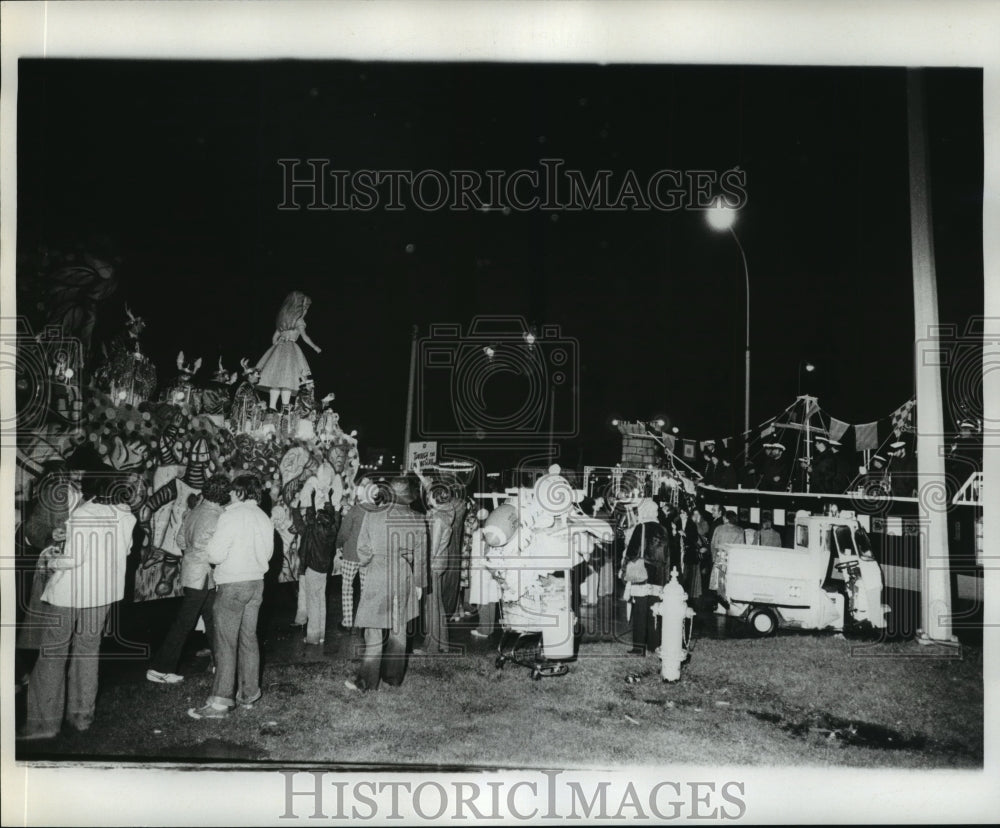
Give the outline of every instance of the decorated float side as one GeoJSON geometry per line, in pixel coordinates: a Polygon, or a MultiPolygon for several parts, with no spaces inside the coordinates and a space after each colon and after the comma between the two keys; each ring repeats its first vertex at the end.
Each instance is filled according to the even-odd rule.
{"type": "Polygon", "coordinates": [[[330,393],[318,402],[308,365],[295,342],[301,338],[320,351],[305,335],[304,316],[309,300],[300,293],[291,294],[280,312],[272,346],[256,364],[244,357],[239,371],[227,371],[221,359],[210,378],[199,377],[203,360],[178,353],[174,377],[163,383],[140,345],[145,322],[127,306],[124,328],[108,344],[96,349],[90,345],[98,301],[114,289],[114,267],[85,255],[78,260],[52,256],[38,278],[59,301],[42,317],[46,326],[37,334],[28,318],[20,318],[16,337],[17,415],[16,523],[29,516],[44,472],[54,460],[70,462],[80,446],[90,446],[112,473],[119,476],[138,523],[130,562],[134,570],[133,598],[136,602],[181,595],[178,576],[181,556],[175,537],[183,516],[210,475],[252,473],[260,478],[269,492],[271,515],[282,541],[281,582],[298,578],[297,539],[292,530],[291,508],[329,503],[337,512],[350,505],[359,458],[356,433],[343,430],[330,393]]]}

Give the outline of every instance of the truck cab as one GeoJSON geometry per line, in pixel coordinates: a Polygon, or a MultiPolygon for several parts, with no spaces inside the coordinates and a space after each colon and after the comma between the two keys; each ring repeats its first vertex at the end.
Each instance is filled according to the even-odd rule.
{"type": "Polygon", "coordinates": [[[853,514],[814,515],[801,511],[795,516],[793,548],[728,543],[720,549],[713,564],[710,586],[720,598],[717,611],[746,624],[755,635],[771,635],[779,628],[844,630],[845,624],[868,624],[877,629],[884,628],[886,607],[881,600],[883,585],[881,569],[873,556],[869,536],[853,514]]]}

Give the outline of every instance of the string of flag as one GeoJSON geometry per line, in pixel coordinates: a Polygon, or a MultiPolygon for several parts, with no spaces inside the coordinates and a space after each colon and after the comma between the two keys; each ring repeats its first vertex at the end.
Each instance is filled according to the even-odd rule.
{"type": "MultiPolygon", "coordinates": [[[[824,426],[812,428],[814,432],[835,440],[858,451],[877,450],[892,440],[905,439],[906,435],[915,433],[917,412],[915,399],[907,400],[887,416],[871,422],[853,424],[825,413],[813,398],[807,398],[803,418],[810,421],[817,417],[824,426]]],[[[776,424],[799,404],[798,400],[777,415],[770,417],[748,432],[743,432],[736,438],[730,436],[699,439],[684,438],[680,439],[664,435],[663,440],[668,450],[688,459],[695,459],[710,443],[727,450],[731,447],[739,448],[744,438],[750,436],[752,440],[777,440],[779,436],[776,424]]]]}

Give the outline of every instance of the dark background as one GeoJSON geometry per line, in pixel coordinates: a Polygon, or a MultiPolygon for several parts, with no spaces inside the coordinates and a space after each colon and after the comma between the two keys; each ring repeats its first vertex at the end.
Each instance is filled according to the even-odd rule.
{"type": "MultiPolygon", "coordinates": [[[[915,393],[905,70],[872,68],[613,66],[311,62],[22,61],[19,68],[18,252],[109,235],[122,258],[119,291],[101,308],[99,339],[120,330],[125,302],[149,323],[142,342],[166,381],[173,377],[177,350],[204,358],[203,379],[222,357],[232,370],[244,356],[255,362],[270,344],[276,310],[290,289],[313,297],[307,329],[324,354],[305,349],[321,396],[333,389],[345,428],[358,428],[362,445],[400,449],[402,442],[412,325],[467,323],[477,314],[517,314],[537,325],[556,324],[579,345],[582,366],[575,391],[568,386],[557,406],[578,405],[581,436],[560,441],[564,465],[617,461],[618,439],[609,419],[667,417],[686,437],[718,437],[740,431],[743,417],[744,278],[733,238],[710,230],[701,211],[548,212],[282,211],[282,158],[327,158],[338,169],[539,169],[540,158],[559,158],[590,177],[597,169],[634,170],[642,182],[656,170],[746,170],[748,200],[735,227],[748,257],[751,284],[752,426],[784,409],[795,398],[800,361],[817,364],[802,390],[818,395],[824,411],[853,424],[882,418],[915,393]]],[[[964,331],[968,319],[983,312],[982,215],[982,71],[929,69],[925,72],[940,318],[964,331]]],[[[501,413],[517,408],[524,381],[507,373],[486,387],[486,404],[501,413]]],[[[448,419],[448,393],[428,384],[428,417],[448,419]]]]}

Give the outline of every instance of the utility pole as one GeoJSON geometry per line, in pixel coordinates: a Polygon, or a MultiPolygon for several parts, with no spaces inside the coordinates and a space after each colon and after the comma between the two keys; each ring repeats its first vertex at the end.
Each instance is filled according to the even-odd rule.
{"type": "Polygon", "coordinates": [[[419,327],[414,325],[412,331],[410,362],[409,370],[408,391],[402,461],[401,468],[405,471],[407,467],[410,451],[415,383],[417,345],[419,333],[419,327]]]}
{"type": "MultiPolygon", "coordinates": [[[[940,450],[944,432],[941,380],[939,359],[925,359],[925,352],[939,329],[931,196],[929,185],[924,104],[923,70],[909,68],[907,75],[911,238],[914,302],[915,360],[917,409],[917,448],[918,490],[938,486],[945,491],[944,458],[940,450]]],[[[918,497],[920,519],[921,627],[917,638],[923,643],[954,643],[951,614],[950,563],[946,506],[938,507],[918,497]]]]}

